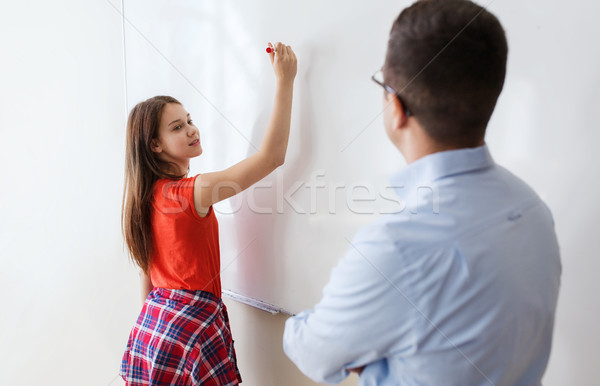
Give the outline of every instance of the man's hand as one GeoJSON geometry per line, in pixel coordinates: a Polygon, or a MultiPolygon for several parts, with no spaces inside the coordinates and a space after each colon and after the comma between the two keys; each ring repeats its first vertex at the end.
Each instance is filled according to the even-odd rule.
{"type": "Polygon", "coordinates": [[[362,367],[347,369],[349,372],[354,372],[358,374],[359,375],[361,374],[365,367],[366,366],[362,366],[362,367]]]}

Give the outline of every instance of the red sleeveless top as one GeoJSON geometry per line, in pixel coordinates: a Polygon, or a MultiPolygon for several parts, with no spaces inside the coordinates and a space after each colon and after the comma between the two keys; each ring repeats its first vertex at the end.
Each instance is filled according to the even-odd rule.
{"type": "Polygon", "coordinates": [[[150,278],[153,286],[170,289],[182,289],[207,291],[221,299],[220,264],[220,251],[219,246],[218,223],[212,205],[206,217],[201,217],[197,214],[194,204],[194,181],[197,176],[177,180],[161,179],[155,182],[153,189],[152,207],[152,241],[154,249],[150,265],[150,278]]]}

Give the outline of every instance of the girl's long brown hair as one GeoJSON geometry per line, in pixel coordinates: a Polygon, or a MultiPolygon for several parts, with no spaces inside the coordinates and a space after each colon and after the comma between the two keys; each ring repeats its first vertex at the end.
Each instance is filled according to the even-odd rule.
{"type": "Polygon", "coordinates": [[[131,260],[141,268],[148,275],[152,253],[151,202],[153,185],[159,179],[165,178],[176,180],[185,177],[185,175],[170,174],[167,170],[177,170],[177,165],[159,159],[157,153],[151,150],[151,141],[158,138],[159,126],[164,106],[168,103],[182,104],[177,100],[169,96],[156,96],[137,104],[131,111],[128,118],[126,132],[126,156],[124,189],[122,205],[121,229],[128,248],[131,260]]]}

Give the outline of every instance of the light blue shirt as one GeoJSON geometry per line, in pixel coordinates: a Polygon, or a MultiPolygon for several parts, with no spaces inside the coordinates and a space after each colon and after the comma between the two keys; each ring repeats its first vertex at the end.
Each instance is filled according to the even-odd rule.
{"type": "Polygon", "coordinates": [[[283,340],[284,351],[303,373],[317,382],[338,383],[350,373],[346,369],[366,366],[360,377],[360,385],[539,385],[549,358],[561,270],[560,256],[552,216],[547,206],[528,185],[492,160],[487,145],[479,147],[440,152],[428,155],[412,163],[391,178],[392,186],[407,205],[401,212],[383,216],[360,230],[349,244],[349,250],[334,269],[320,301],[315,307],[287,320],[283,340]]]}

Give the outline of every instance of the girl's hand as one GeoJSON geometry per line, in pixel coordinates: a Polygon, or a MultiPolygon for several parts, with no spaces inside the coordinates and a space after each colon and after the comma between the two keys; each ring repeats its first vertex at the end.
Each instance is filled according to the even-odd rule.
{"type": "Polygon", "coordinates": [[[275,52],[271,52],[269,55],[274,71],[276,77],[279,82],[285,82],[292,83],[295,77],[297,70],[297,59],[294,52],[289,45],[285,45],[280,42],[277,42],[274,47],[269,41],[269,47],[275,48],[275,52]]]}
{"type": "MultiPolygon", "coordinates": [[[[194,181],[194,205],[204,213],[209,211],[210,206],[235,195],[248,188],[268,175],[278,167],[284,164],[289,137],[293,94],[293,83],[297,69],[296,56],[290,47],[278,42],[275,47],[276,53],[269,53],[277,82],[272,112],[259,151],[249,157],[226,169],[217,172],[200,174],[194,181]]],[[[274,46],[269,42],[270,47],[274,46]]]]}

